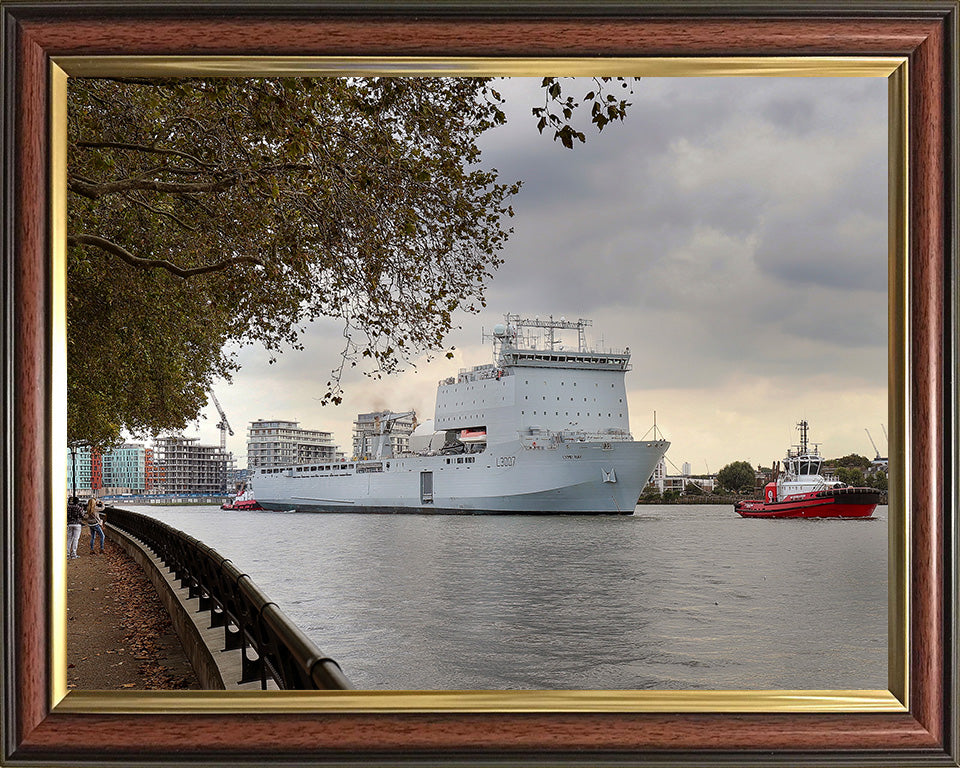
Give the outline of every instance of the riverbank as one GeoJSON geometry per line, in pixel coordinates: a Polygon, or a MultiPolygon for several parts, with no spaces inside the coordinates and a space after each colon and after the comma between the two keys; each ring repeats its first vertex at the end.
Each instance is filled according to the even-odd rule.
{"type": "Polygon", "coordinates": [[[67,681],[69,689],[96,690],[168,690],[199,689],[200,685],[174,631],[168,614],[141,568],[112,541],[107,540],[104,554],[90,554],[88,532],[86,528],[78,550],[79,558],[67,561],[67,681]]]}

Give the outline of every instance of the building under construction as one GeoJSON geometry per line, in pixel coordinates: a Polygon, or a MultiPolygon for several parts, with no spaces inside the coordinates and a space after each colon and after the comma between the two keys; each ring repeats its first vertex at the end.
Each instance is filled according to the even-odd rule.
{"type": "Polygon", "coordinates": [[[161,493],[174,494],[224,494],[227,490],[228,473],[234,468],[233,455],[219,446],[200,445],[197,438],[187,438],[181,435],[156,438],[154,449],[158,473],[157,484],[161,493]]]}

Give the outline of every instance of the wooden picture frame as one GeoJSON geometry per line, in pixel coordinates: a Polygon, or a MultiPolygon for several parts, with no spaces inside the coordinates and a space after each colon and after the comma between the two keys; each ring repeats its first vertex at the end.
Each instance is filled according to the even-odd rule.
{"type": "Polygon", "coordinates": [[[3,728],[2,760],[19,766],[58,763],[351,764],[795,764],[958,765],[957,600],[957,2],[810,2],[722,4],[617,3],[520,5],[311,3],[286,5],[128,2],[120,3],[2,2],[3,162],[4,411],[3,728]],[[58,493],[65,466],[51,446],[64,423],[65,375],[57,350],[62,343],[64,279],[50,255],[65,238],[53,211],[63,209],[62,101],[54,97],[71,70],[93,73],[102,57],[251,57],[430,57],[430,61],[457,59],[689,57],[740,60],[884,57],[903,61],[891,78],[891,99],[906,105],[904,120],[890,126],[904,135],[906,177],[891,186],[891,240],[906,256],[904,268],[891,275],[892,339],[891,361],[905,376],[890,392],[905,403],[890,436],[900,451],[899,493],[907,526],[891,547],[905,550],[904,591],[894,607],[906,630],[900,640],[891,620],[894,651],[906,660],[886,699],[848,708],[777,706],[775,694],[750,707],[713,697],[661,707],[620,707],[582,697],[582,707],[541,697],[516,708],[492,693],[484,706],[423,706],[401,696],[338,708],[318,705],[310,694],[267,703],[261,694],[239,694],[229,712],[200,697],[195,703],[159,692],[103,701],[63,694],[52,658],[64,642],[50,603],[64,598],[51,542],[61,540],[58,493]]]}

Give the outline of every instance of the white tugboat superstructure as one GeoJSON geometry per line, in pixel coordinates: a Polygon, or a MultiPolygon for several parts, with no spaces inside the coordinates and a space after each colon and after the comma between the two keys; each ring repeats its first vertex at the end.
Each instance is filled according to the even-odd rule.
{"type": "MultiPolygon", "coordinates": [[[[509,314],[492,332],[496,363],[472,367],[438,383],[435,418],[418,426],[410,437],[410,451],[402,455],[390,456],[384,440],[378,441],[376,454],[342,462],[258,469],[250,480],[257,500],[264,509],[336,512],[476,514],[631,514],[644,485],[670,444],[664,440],[634,441],[630,433],[625,374],[630,368],[630,351],[601,351],[587,349],[584,331],[591,321],[525,319],[509,314]],[[577,349],[564,349],[557,334],[565,329],[578,331],[577,349]],[[544,345],[534,337],[539,331],[546,333],[544,345]]],[[[380,429],[385,434],[402,415],[389,415],[381,419],[380,429]]]]}

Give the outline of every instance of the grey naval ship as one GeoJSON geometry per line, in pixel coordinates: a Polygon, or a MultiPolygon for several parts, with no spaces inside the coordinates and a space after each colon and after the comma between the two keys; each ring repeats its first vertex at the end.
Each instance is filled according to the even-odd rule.
{"type": "Polygon", "coordinates": [[[390,413],[380,419],[367,452],[348,461],[257,469],[248,482],[263,509],[319,512],[483,514],[632,514],[641,491],[670,444],[666,440],[635,441],[630,433],[624,374],[630,369],[630,351],[588,350],[584,337],[589,320],[526,319],[510,314],[485,337],[493,342],[495,362],[461,370],[458,376],[439,381],[434,418],[416,425],[404,453],[391,456],[389,436],[396,422],[412,415],[390,413]],[[579,339],[575,351],[560,344],[559,331],[576,330],[579,339]]]}

